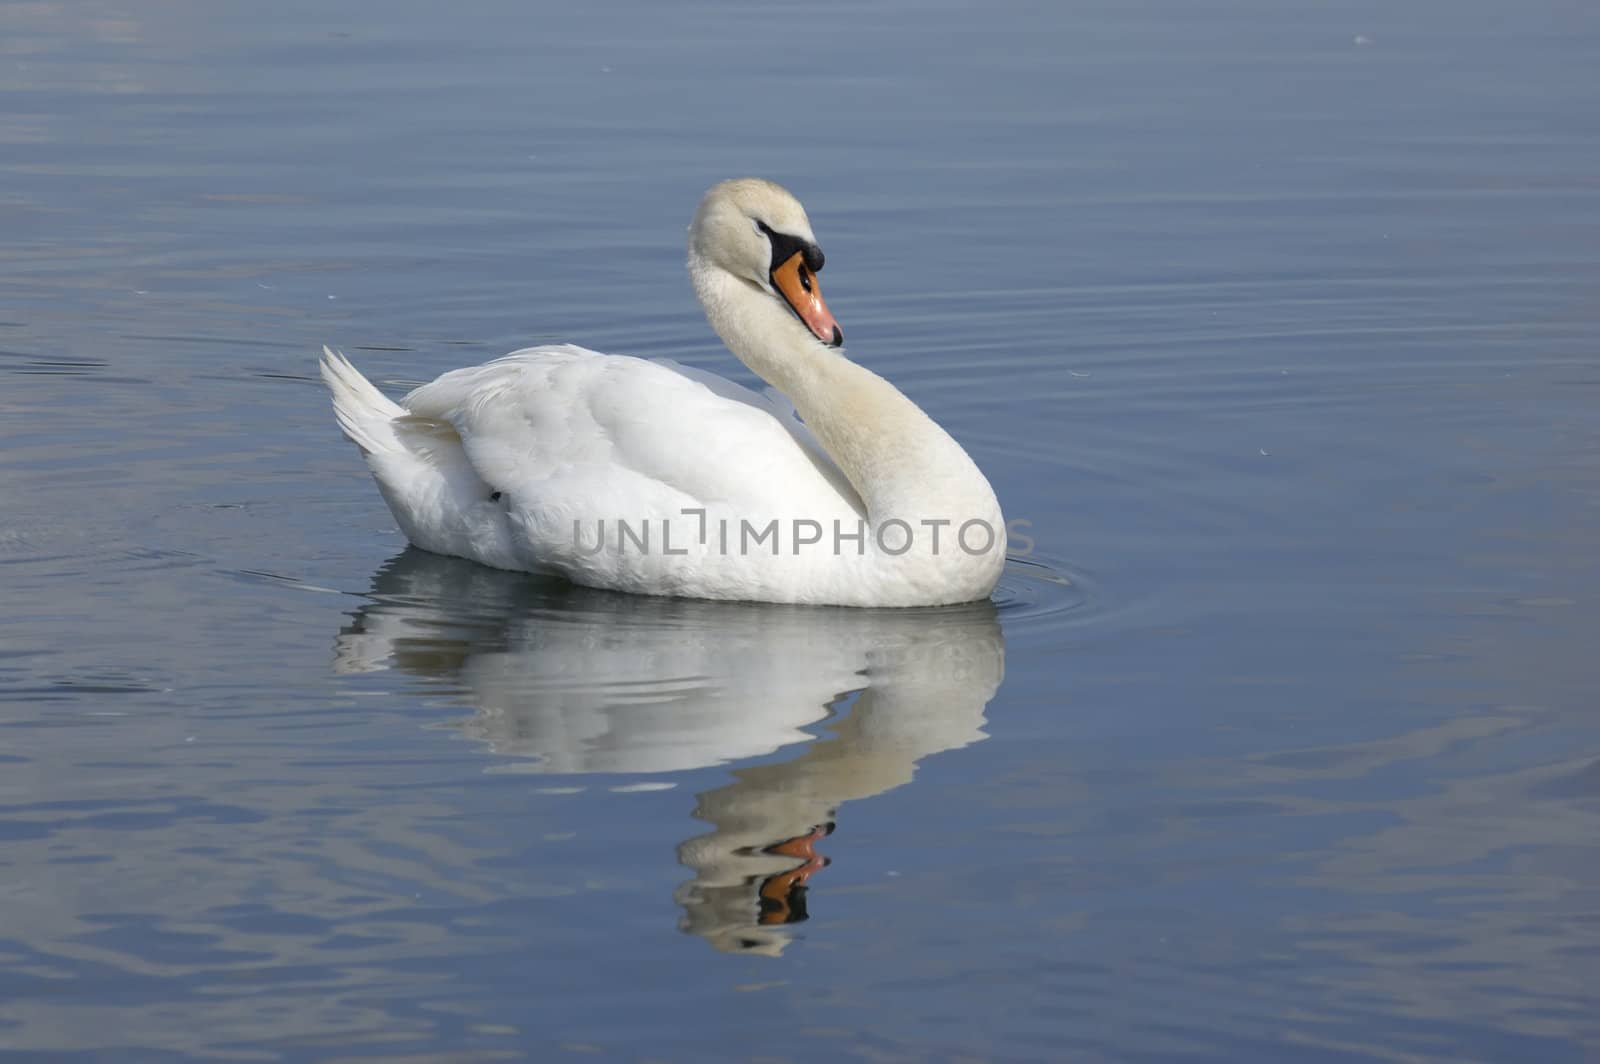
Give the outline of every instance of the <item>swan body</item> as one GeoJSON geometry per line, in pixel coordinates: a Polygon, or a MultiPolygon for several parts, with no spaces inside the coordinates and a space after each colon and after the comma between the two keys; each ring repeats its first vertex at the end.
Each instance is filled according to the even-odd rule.
{"type": "Polygon", "coordinates": [[[342,431],[361,449],[387,503],[408,540],[423,549],[501,568],[559,575],[581,585],[654,595],[854,606],[941,605],[989,596],[1005,560],[1005,530],[999,506],[987,481],[959,444],[891,384],[841,354],[842,334],[822,300],[816,274],[824,260],[799,201],[771,182],[740,178],[709,190],[690,229],[689,273],[709,320],[731,351],[776,390],[759,394],[711,373],[665,361],[601,354],[568,344],[524,349],[477,367],[451,371],[394,403],[340,355],[324,347],[322,368],[342,431]]]}

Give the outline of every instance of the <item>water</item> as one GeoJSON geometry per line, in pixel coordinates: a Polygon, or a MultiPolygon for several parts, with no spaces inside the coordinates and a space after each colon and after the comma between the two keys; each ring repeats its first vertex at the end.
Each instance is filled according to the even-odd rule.
{"type": "Polygon", "coordinates": [[[1082,5],[520,6],[85,3],[0,6],[0,1050],[22,1059],[441,1060],[1583,1060],[1600,1051],[1600,733],[1593,656],[1600,615],[1600,88],[1593,71],[1600,26],[1581,4],[1082,5]],[[827,291],[856,357],[894,379],[965,442],[1029,537],[991,606],[897,614],[649,601],[575,590],[408,551],[331,416],[313,361],[325,341],[393,388],[529,343],[568,340],[730,371],[682,276],[683,230],[704,187],[740,172],[779,178],[805,199],[828,256],[827,291]]]}

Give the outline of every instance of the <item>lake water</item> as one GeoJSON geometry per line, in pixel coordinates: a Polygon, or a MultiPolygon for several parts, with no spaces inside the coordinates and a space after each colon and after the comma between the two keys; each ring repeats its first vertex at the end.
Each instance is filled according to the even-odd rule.
{"type": "Polygon", "coordinates": [[[916,5],[395,5],[75,2],[0,5],[0,1054],[31,1061],[1585,1060],[1600,1052],[1600,107],[1600,19],[1579,3],[916,5]],[[892,378],[967,445],[1027,533],[991,605],[896,613],[667,602],[576,590],[407,550],[315,379],[316,351],[331,342],[391,391],[516,347],[561,340],[743,373],[711,336],[682,274],[684,230],[705,187],[744,172],[776,177],[804,199],[828,257],[827,292],[856,358],[892,378]]]}

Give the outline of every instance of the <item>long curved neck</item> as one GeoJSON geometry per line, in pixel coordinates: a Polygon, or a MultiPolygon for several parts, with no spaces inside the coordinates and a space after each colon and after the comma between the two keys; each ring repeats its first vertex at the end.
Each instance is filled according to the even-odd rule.
{"type": "Polygon", "coordinates": [[[970,519],[998,521],[999,509],[990,485],[963,449],[941,427],[889,382],[820,342],[773,297],[691,252],[689,267],[694,286],[712,326],[731,351],[756,374],[783,392],[793,403],[810,430],[860,495],[873,525],[897,518],[913,524],[924,519],[945,519],[957,526],[970,519]]]}

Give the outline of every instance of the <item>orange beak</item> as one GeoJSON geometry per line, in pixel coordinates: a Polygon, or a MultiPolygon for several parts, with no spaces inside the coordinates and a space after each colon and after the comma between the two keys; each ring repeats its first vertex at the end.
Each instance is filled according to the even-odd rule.
{"type": "Polygon", "coordinates": [[[816,274],[806,266],[803,253],[798,252],[771,271],[771,277],[773,284],[799,318],[820,341],[831,346],[841,346],[843,341],[842,333],[833,316],[823,300],[816,274]]]}

